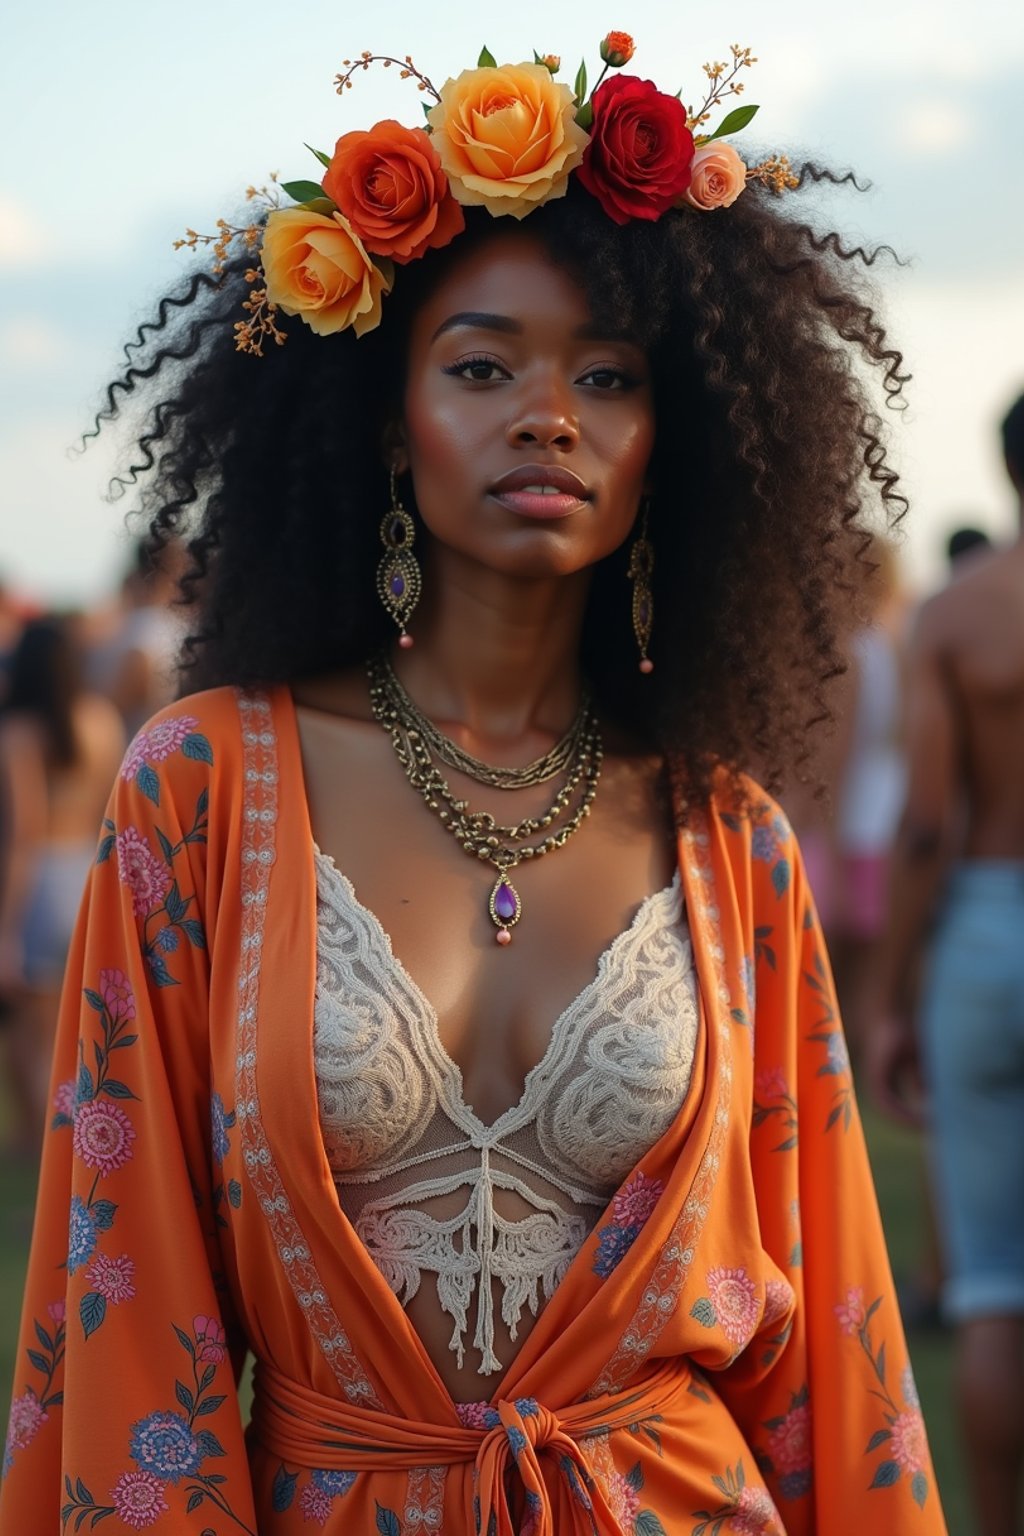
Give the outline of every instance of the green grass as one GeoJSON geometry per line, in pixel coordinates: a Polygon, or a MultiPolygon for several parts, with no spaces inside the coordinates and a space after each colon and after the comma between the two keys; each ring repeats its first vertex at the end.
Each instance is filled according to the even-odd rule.
{"type": "MultiPolygon", "coordinates": [[[[893,1264],[897,1277],[913,1272],[922,1239],[922,1194],[924,1178],[920,1146],[916,1137],[866,1113],[866,1127],[893,1264]]],[[[951,1345],[948,1333],[923,1333],[910,1336],[910,1348],[930,1438],[949,1531],[964,1536],[972,1528],[962,1463],[957,1443],[951,1405],[951,1345]]],[[[0,1163],[0,1390],[4,1404],[8,1400],[14,1369],[14,1355],[21,1291],[31,1226],[34,1173],[28,1168],[0,1163]]]]}

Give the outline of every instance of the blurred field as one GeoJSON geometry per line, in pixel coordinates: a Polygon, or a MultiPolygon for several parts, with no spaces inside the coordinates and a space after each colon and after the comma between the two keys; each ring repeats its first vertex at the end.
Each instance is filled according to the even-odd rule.
{"type": "MultiPolygon", "coordinates": [[[[928,1425],[950,1536],[969,1536],[971,1529],[963,1471],[955,1440],[950,1401],[951,1351],[948,1333],[924,1333],[911,1336],[911,1350],[925,1416],[928,1425]]],[[[866,1118],[869,1141],[895,1271],[899,1277],[912,1269],[921,1230],[922,1165],[917,1138],[868,1114],[866,1118]]],[[[0,1390],[5,1405],[10,1393],[22,1279],[31,1228],[34,1175],[31,1169],[0,1163],[0,1390]]]]}

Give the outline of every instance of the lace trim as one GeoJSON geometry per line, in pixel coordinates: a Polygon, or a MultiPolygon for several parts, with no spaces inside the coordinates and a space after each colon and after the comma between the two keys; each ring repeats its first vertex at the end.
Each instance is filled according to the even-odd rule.
{"type": "Polygon", "coordinates": [[[308,1325],[350,1402],[384,1409],[362,1367],[330,1301],[279,1174],[262,1122],[257,1077],[258,1017],[262,949],[270,875],[276,856],[276,823],[279,774],[276,738],[270,702],[263,696],[236,692],[243,740],[244,786],[241,880],[242,926],[236,1068],[236,1112],[241,1133],[244,1165],[273,1236],[277,1252],[308,1325]]]}
{"type": "Polygon", "coordinates": [[[725,954],[721,940],[720,911],[714,899],[714,875],[709,853],[710,839],[706,814],[691,811],[692,823],[680,833],[682,845],[686,850],[696,911],[694,920],[706,929],[717,994],[716,1005],[705,1008],[709,1028],[713,1027],[720,1056],[717,1099],[713,1125],[689,1195],[641,1295],[638,1306],[612,1354],[587,1396],[619,1391],[648,1357],[677,1308],[709,1210],[721,1162],[721,1154],[730,1115],[732,1085],[731,1034],[722,1022],[730,1017],[731,996],[725,973],[725,954]]]}
{"type": "Polygon", "coordinates": [[[632,922],[603,952],[593,978],[559,1016],[543,1059],[529,1072],[520,1101],[487,1127],[464,1101],[461,1072],[441,1043],[435,1010],[397,959],[379,919],[359,902],[351,883],[318,849],[318,968],[314,1051],[322,1131],[340,1199],[365,1246],[391,1288],[406,1304],[418,1293],[424,1270],[435,1274],[439,1306],[454,1321],[450,1347],[462,1368],[470,1305],[476,1294],[477,1314],[472,1343],[481,1356],[481,1375],[503,1369],[494,1349],[494,1282],[501,1286],[501,1318],[514,1340],[525,1306],[536,1316],[542,1296],[549,1300],[621,1179],[668,1127],[688,1089],[699,1018],[688,938],[682,933],[680,878],[642,902],[632,922]],[[461,1210],[440,1219],[423,1208],[428,1200],[467,1191],[461,1210]],[[511,1220],[495,1207],[495,1193],[508,1190],[531,1210],[511,1220]],[[377,1198],[367,1198],[374,1185],[386,1185],[377,1198]]]}

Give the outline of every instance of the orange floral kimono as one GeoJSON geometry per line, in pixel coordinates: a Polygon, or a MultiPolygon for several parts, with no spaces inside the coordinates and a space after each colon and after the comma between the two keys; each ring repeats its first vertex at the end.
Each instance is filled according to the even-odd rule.
{"type": "Polygon", "coordinates": [[[340,1536],[585,1536],[842,1536],[872,1528],[893,1536],[941,1536],[945,1529],[889,1273],[827,961],[796,845],[777,807],[761,795],[740,815],[723,794],[679,838],[679,860],[701,997],[701,1028],[690,1090],[672,1125],[627,1177],[574,1261],[489,1403],[454,1405],[398,1301],[341,1211],[319,1131],[312,1052],[317,910],[313,851],[293,703],[283,687],[265,698],[216,689],[164,710],[131,743],[109,808],[69,962],[0,1505],[1,1536],[46,1536],[77,1531],[340,1536]],[[247,1350],[256,1357],[253,1421],[244,1427],[235,1387],[247,1350]]]}

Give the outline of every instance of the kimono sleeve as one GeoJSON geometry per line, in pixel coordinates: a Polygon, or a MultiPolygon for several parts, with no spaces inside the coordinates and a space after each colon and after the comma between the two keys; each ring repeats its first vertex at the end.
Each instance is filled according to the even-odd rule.
{"type": "Polygon", "coordinates": [[[52,1117],[46,1136],[0,1496],[1,1536],[45,1536],[94,1528],[141,1530],[161,1520],[173,1531],[255,1530],[252,1496],[235,1385],[242,1354],[220,1263],[211,1140],[206,863],[213,748],[196,718],[177,710],[160,715],[132,744],[111,799],[82,905],[65,978],[52,1079],[52,1117]]]}
{"type": "MultiPolygon", "coordinates": [[[[779,1510],[787,1536],[806,1536],[873,1528],[894,1536],[939,1536],[946,1531],[898,1308],[824,941],[797,843],[778,807],[767,803],[747,830],[749,849],[752,1018],[744,1021],[753,1057],[748,1104],[751,1164],[761,1241],[795,1294],[795,1312],[778,1302],[779,1324],[762,1328],[753,1344],[716,1383],[741,1426],[779,1510]]],[[[769,1325],[774,1299],[768,1294],[764,1323],[769,1325]]]]}

